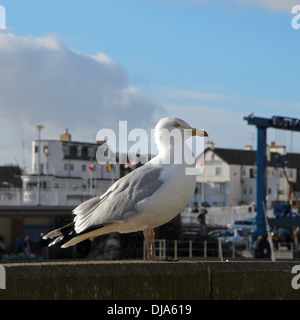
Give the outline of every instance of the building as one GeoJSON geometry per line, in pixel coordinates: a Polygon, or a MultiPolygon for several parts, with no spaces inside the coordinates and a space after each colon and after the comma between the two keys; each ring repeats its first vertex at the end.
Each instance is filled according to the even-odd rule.
{"type": "Polygon", "coordinates": [[[70,134],[67,129],[66,133],[61,135],[59,140],[53,140],[37,139],[32,142],[32,164],[31,173],[22,175],[23,191],[23,203],[30,205],[76,205],[94,196],[104,194],[114,181],[120,178],[120,166],[116,164],[109,166],[99,164],[96,159],[96,153],[99,146],[106,142],[101,140],[96,143],[89,143],[72,141],[70,134]]]}
{"type": "MultiPolygon", "coordinates": [[[[218,207],[222,207],[255,204],[256,200],[256,152],[251,147],[247,146],[242,150],[237,149],[215,148],[213,143],[209,141],[204,152],[204,162],[205,166],[203,174],[197,177],[197,192],[194,199],[207,203],[211,206],[218,207]]],[[[268,147],[267,158],[267,207],[271,208],[275,203],[280,202],[296,201],[298,197],[300,189],[300,154],[292,153],[286,153],[285,146],[278,146],[274,142],[268,147]],[[280,165],[285,162],[286,167],[280,165]]]]}
{"type": "Polygon", "coordinates": [[[15,244],[18,234],[30,236],[33,251],[38,248],[42,233],[46,233],[71,221],[73,207],[94,196],[99,196],[105,192],[115,180],[119,179],[121,175],[125,174],[124,167],[116,164],[111,166],[101,165],[96,161],[96,153],[99,146],[106,142],[89,143],[72,141],[71,136],[68,131],[60,136],[58,140],[40,139],[32,141],[32,166],[30,172],[24,173],[19,167],[7,166],[0,168],[0,235],[7,245],[8,252],[16,252],[15,244]]]}
{"type": "Polygon", "coordinates": [[[13,188],[21,188],[22,186],[22,182],[21,178],[22,172],[21,168],[18,166],[8,165],[6,166],[0,166],[0,189],[13,188]]]}
{"type": "Polygon", "coordinates": [[[8,165],[4,166],[0,166],[0,204],[3,205],[12,203],[18,203],[22,201],[22,178],[21,180],[22,171],[20,167],[11,165],[8,165]]]}

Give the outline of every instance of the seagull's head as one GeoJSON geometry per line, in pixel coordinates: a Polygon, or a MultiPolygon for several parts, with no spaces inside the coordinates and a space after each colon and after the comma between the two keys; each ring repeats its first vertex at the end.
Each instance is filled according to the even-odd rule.
{"type": "Polygon", "coordinates": [[[201,129],[197,129],[192,127],[185,121],[181,119],[173,117],[167,117],[159,120],[155,128],[155,140],[158,146],[163,145],[169,145],[171,136],[174,141],[179,141],[183,142],[184,141],[192,136],[208,137],[207,132],[201,129]]]}

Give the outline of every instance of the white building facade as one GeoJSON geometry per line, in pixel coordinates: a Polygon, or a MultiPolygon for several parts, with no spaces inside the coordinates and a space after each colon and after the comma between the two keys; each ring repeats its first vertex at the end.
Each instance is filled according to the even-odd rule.
{"type": "Polygon", "coordinates": [[[95,143],[76,142],[71,140],[71,135],[67,132],[60,136],[60,140],[36,140],[32,141],[32,164],[31,173],[22,176],[23,186],[23,200],[24,204],[57,205],[76,205],[94,196],[100,196],[107,190],[114,181],[120,178],[120,166],[116,164],[109,167],[106,165],[100,165],[96,159],[96,153],[99,146],[106,142],[102,141],[95,143]]]}
{"type": "MultiPolygon", "coordinates": [[[[246,146],[244,150],[215,148],[211,142],[204,152],[204,169],[203,174],[197,177],[197,192],[194,197],[193,201],[197,200],[208,204],[214,207],[223,207],[255,204],[256,200],[256,152],[246,146]]],[[[267,207],[270,208],[277,202],[282,202],[295,201],[299,193],[300,161],[300,154],[295,154],[285,153],[285,147],[278,147],[274,143],[268,148],[267,171],[267,207]],[[282,155],[286,155],[287,163],[286,168],[280,167],[277,160],[282,155]]]]}

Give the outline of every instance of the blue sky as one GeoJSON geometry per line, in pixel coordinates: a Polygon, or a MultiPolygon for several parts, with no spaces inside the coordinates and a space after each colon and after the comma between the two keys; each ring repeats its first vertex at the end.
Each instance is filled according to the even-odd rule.
{"type": "MultiPolygon", "coordinates": [[[[299,76],[300,72],[300,29],[294,30],[291,25],[292,18],[291,9],[298,2],[291,0],[223,0],[218,1],[198,0],[88,0],[84,1],[74,0],[26,0],[1,0],[0,4],[6,8],[7,31],[0,31],[0,36],[14,35],[9,49],[20,52],[5,62],[15,65],[24,59],[24,66],[30,62],[33,72],[27,70],[26,79],[35,71],[34,56],[47,55],[50,41],[64,55],[76,52],[78,58],[95,56],[101,51],[101,64],[105,59],[115,63],[115,78],[110,78],[113,91],[108,86],[105,92],[110,92],[109,99],[122,93],[119,103],[126,103],[129,118],[137,117],[131,125],[151,128],[161,116],[178,116],[196,126],[206,129],[217,147],[241,148],[247,144],[255,144],[255,129],[247,125],[243,118],[252,111],[258,116],[281,115],[300,118],[299,76]],[[36,44],[33,39],[45,39],[41,46],[44,50],[35,52],[36,44]],[[138,103],[146,103],[145,112],[138,112],[138,103]]],[[[9,143],[1,143],[3,163],[21,161],[21,156],[11,146],[20,134],[27,140],[21,142],[30,150],[31,139],[36,137],[34,126],[38,120],[45,123],[44,137],[56,138],[67,126],[77,140],[92,140],[93,135],[105,122],[94,123],[89,126],[83,124],[87,119],[65,114],[63,122],[59,113],[60,108],[71,109],[71,101],[64,100],[63,91],[56,92],[54,84],[50,91],[63,102],[59,108],[50,114],[48,105],[42,106],[39,100],[31,100],[25,108],[30,118],[7,127],[1,133],[9,143]],[[40,104],[40,109],[30,109],[33,103],[40,104]]],[[[286,142],[289,151],[300,152],[298,134],[280,133],[270,130],[268,141],[286,142]]],[[[22,84],[15,85],[21,74],[16,72],[11,75],[11,68],[5,68],[4,78],[11,82],[12,93],[22,89],[22,84]]],[[[88,104],[89,100],[82,95],[82,101],[88,101],[84,107],[97,117],[104,117],[104,109],[97,108],[97,97],[88,104]]],[[[13,121],[9,112],[18,102],[7,97],[7,104],[0,107],[3,118],[13,121]]],[[[109,123],[120,120],[120,114],[116,106],[109,123]]],[[[52,85],[58,75],[53,71],[53,77],[44,82],[52,85]]],[[[92,74],[82,67],[80,71],[86,78],[92,74]]],[[[30,166],[30,159],[25,159],[26,165],[30,166]]],[[[65,64],[61,60],[60,73],[65,64]]],[[[9,46],[4,40],[1,46],[9,46]]],[[[101,81],[105,83],[107,72],[101,81]]],[[[31,90],[28,83],[27,91],[31,90]]],[[[39,65],[43,69],[43,62],[39,65]]],[[[39,74],[42,80],[44,75],[39,74]]]]}

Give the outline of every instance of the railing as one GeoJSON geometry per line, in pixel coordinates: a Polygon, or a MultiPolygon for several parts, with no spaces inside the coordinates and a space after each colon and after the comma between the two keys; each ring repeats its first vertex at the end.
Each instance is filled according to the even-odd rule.
{"type": "MultiPolygon", "coordinates": [[[[233,243],[226,243],[219,240],[214,241],[202,240],[204,241],[188,240],[171,240],[159,239],[155,241],[156,253],[159,259],[176,259],[180,258],[191,259],[217,259],[221,261],[229,259],[253,259],[253,253],[249,244],[243,246],[233,243]]],[[[274,250],[274,256],[275,260],[283,260],[300,259],[300,244],[291,244],[290,248],[279,244],[278,249],[274,250]]],[[[144,261],[146,258],[146,253],[145,242],[144,245],[144,261]]]]}
{"type": "MultiPolygon", "coordinates": [[[[96,189],[92,189],[92,193],[88,188],[79,188],[75,189],[69,188],[62,188],[58,189],[41,189],[40,194],[40,204],[47,206],[63,205],[70,206],[75,206],[86,200],[87,200],[94,196],[103,194],[105,190],[96,189]]],[[[31,206],[37,205],[38,198],[37,193],[37,189],[29,190],[24,190],[20,188],[0,188],[0,206],[31,206]]]]}
{"type": "Polygon", "coordinates": [[[18,188],[1,188],[0,191],[0,205],[4,206],[21,205],[23,204],[23,194],[22,189],[18,188]]]}
{"type": "MultiPolygon", "coordinates": [[[[237,246],[233,243],[223,243],[219,240],[220,241],[209,241],[205,240],[201,241],[185,240],[173,240],[171,241],[163,239],[158,239],[160,240],[155,240],[156,251],[158,258],[162,259],[171,258],[176,259],[180,257],[192,259],[193,258],[204,258],[204,259],[213,257],[222,260],[227,257],[233,258],[241,256],[248,257],[250,252],[249,248],[247,245],[244,247],[237,246]]],[[[146,259],[146,253],[145,242],[144,245],[144,259],[146,259]]]]}

